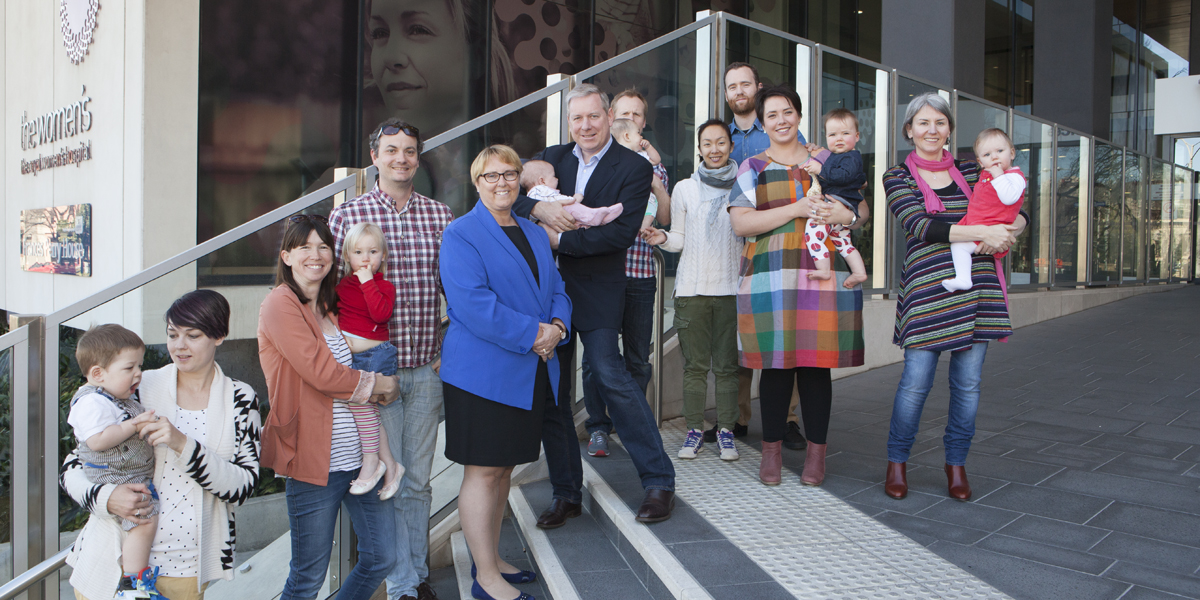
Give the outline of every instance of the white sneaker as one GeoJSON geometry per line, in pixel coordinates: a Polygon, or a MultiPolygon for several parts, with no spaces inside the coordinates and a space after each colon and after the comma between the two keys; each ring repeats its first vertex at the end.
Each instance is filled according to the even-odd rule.
{"type": "Polygon", "coordinates": [[[699,429],[690,429],[682,447],[677,456],[682,459],[694,459],[703,446],[703,431],[699,429]]]}
{"type": "Polygon", "coordinates": [[[732,461],[740,459],[740,455],[735,446],[734,441],[734,434],[728,429],[722,428],[717,435],[717,441],[721,459],[727,461],[732,461]]]}

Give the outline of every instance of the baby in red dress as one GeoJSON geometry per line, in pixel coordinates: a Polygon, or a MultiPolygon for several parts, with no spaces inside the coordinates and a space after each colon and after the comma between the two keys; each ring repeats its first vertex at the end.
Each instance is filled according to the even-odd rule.
{"type": "MultiPolygon", "coordinates": [[[[958,225],[1012,225],[1018,215],[1024,198],[1026,180],[1019,168],[1011,166],[1015,156],[1015,147],[1007,134],[999,129],[992,128],[982,131],[976,138],[974,149],[983,172],[974,188],[966,214],[958,225]]],[[[955,278],[943,280],[942,285],[951,292],[970,289],[972,285],[971,272],[973,254],[978,242],[956,242],[950,244],[955,274],[955,278]]],[[[1006,251],[994,256],[1001,259],[1006,251]]]]}

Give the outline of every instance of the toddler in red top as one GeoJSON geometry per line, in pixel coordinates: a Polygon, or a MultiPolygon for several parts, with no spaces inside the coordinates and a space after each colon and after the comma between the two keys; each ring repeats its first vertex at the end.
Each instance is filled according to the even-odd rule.
{"type": "MultiPolygon", "coordinates": [[[[392,375],[396,374],[398,363],[397,349],[389,342],[389,322],[393,314],[396,297],[395,287],[384,276],[382,271],[387,259],[387,245],[382,231],[376,224],[363,222],[355,225],[348,231],[343,244],[343,260],[347,274],[337,286],[339,325],[353,355],[351,366],[357,370],[392,375]]],[[[382,500],[390,499],[398,490],[404,467],[395,461],[389,448],[386,433],[381,427],[378,406],[372,403],[347,405],[356,423],[363,454],[360,476],[351,483],[350,494],[361,495],[373,490],[381,478],[386,478],[379,494],[382,500]]]]}
{"type": "MultiPolygon", "coordinates": [[[[975,187],[965,216],[959,221],[958,225],[1012,225],[1020,212],[1027,181],[1019,169],[1011,165],[1015,157],[1015,147],[1006,133],[999,129],[992,128],[982,131],[975,141],[974,149],[983,172],[975,187]]],[[[970,289],[972,285],[971,272],[972,256],[977,246],[976,242],[951,242],[952,258],[956,277],[942,281],[942,285],[951,292],[970,289]]],[[[1006,255],[1006,251],[995,255],[997,259],[1006,255]]]]}

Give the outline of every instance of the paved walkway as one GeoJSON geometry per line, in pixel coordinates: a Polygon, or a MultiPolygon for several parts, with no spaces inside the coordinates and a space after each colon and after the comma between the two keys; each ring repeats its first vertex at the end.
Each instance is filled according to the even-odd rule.
{"type": "MultiPolygon", "coordinates": [[[[990,345],[975,439],[967,465],[975,497],[967,503],[947,499],[942,440],[948,400],[947,368],[943,363],[928,403],[909,468],[910,495],[900,502],[886,497],[882,489],[890,411],[901,366],[896,364],[835,382],[826,489],[1014,598],[1089,599],[1200,598],[1200,363],[1200,287],[1192,286],[1176,291],[1143,295],[1018,330],[1008,343],[990,345]]],[[[804,452],[785,452],[785,463],[799,473],[804,452]]]]}

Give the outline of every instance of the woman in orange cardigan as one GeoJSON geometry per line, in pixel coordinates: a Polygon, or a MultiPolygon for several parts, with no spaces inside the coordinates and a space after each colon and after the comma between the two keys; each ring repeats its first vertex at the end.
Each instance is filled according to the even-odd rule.
{"type": "Polygon", "coordinates": [[[334,239],[323,217],[299,214],[291,218],[284,235],[276,275],[276,286],[260,306],[258,337],[260,360],[267,382],[271,410],[263,429],[261,465],[287,477],[286,495],[291,533],[290,572],[281,597],[285,600],[316,598],[328,569],[338,509],[344,502],[358,537],[358,564],[342,583],[337,599],[369,599],[396,562],[393,547],[395,524],[392,508],[374,493],[350,495],[351,484],[358,476],[362,459],[357,430],[346,403],[389,402],[398,394],[395,378],[351,369],[351,353],[337,325],[336,274],[332,272],[334,239]]]}

